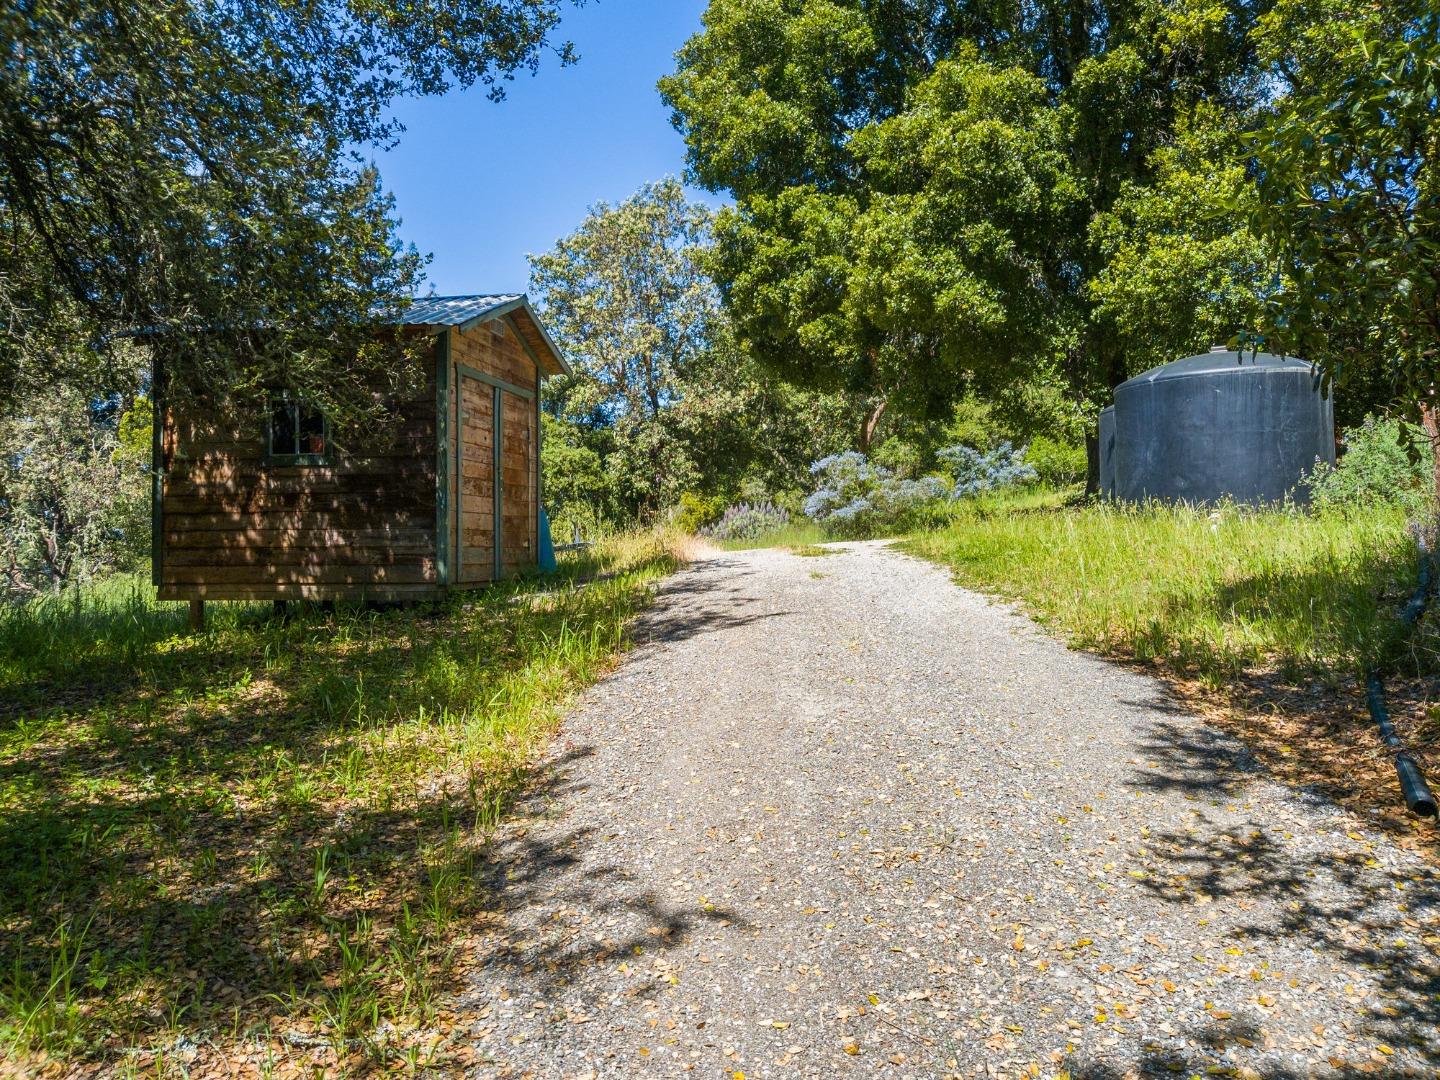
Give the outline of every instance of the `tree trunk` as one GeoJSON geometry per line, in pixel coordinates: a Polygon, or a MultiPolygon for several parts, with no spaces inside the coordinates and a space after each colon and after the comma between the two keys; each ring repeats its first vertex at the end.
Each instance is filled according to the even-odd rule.
{"type": "Polygon", "coordinates": [[[1432,519],[1426,526],[1433,546],[1436,539],[1434,535],[1437,523],[1433,515],[1440,512],[1440,413],[1433,401],[1428,401],[1420,407],[1422,427],[1430,444],[1433,494],[1436,501],[1432,509],[1432,519]]]}
{"type": "Polygon", "coordinates": [[[866,415],[862,423],[860,435],[860,453],[869,455],[879,423],[886,411],[889,402],[882,398],[866,415]]]}

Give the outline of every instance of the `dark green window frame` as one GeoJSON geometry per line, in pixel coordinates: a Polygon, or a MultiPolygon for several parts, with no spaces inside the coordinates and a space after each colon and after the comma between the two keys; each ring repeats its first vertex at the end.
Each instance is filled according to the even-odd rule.
{"type": "Polygon", "coordinates": [[[286,392],[271,395],[264,422],[265,463],[272,465],[327,465],[333,462],[333,442],[329,418],[321,410],[286,392]],[[288,415],[289,436],[280,436],[289,445],[277,446],[277,419],[283,409],[288,415]],[[318,437],[321,448],[319,452],[303,449],[305,441],[315,439],[317,423],[319,428],[318,437]]]}

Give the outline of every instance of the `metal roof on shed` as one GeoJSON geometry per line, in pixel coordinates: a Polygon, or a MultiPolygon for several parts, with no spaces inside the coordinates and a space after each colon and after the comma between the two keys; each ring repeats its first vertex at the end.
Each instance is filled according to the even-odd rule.
{"type": "Polygon", "coordinates": [[[478,294],[474,295],[416,297],[394,321],[403,326],[455,327],[462,333],[488,321],[508,317],[529,350],[550,356],[552,364],[540,364],[548,374],[562,374],[570,370],[561,351],[545,330],[525,294],[478,294]]]}
{"type": "Polygon", "coordinates": [[[415,298],[397,321],[407,325],[421,325],[450,326],[461,325],[485,318],[498,309],[513,307],[525,299],[524,294],[483,294],[481,295],[435,296],[415,298]]]}

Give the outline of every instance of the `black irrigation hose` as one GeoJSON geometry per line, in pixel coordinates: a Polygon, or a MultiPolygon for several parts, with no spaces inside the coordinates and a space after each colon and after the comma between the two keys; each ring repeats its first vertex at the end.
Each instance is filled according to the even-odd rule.
{"type": "MultiPolygon", "coordinates": [[[[1416,815],[1433,817],[1437,815],[1437,803],[1418,765],[1407,751],[1396,733],[1385,703],[1384,685],[1378,664],[1368,672],[1366,680],[1367,703],[1385,744],[1395,752],[1394,762],[1404,799],[1410,811],[1416,815]]],[[[1420,547],[1421,561],[1417,588],[1400,612],[1399,618],[1408,636],[1428,608],[1432,592],[1435,560],[1423,542],[1420,547]]]]}

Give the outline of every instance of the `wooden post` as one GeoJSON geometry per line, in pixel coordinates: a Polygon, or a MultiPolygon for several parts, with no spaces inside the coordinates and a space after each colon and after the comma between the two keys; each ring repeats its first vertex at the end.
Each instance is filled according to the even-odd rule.
{"type": "Polygon", "coordinates": [[[198,632],[204,629],[205,600],[200,597],[191,597],[189,603],[189,625],[191,629],[198,632]]]}

